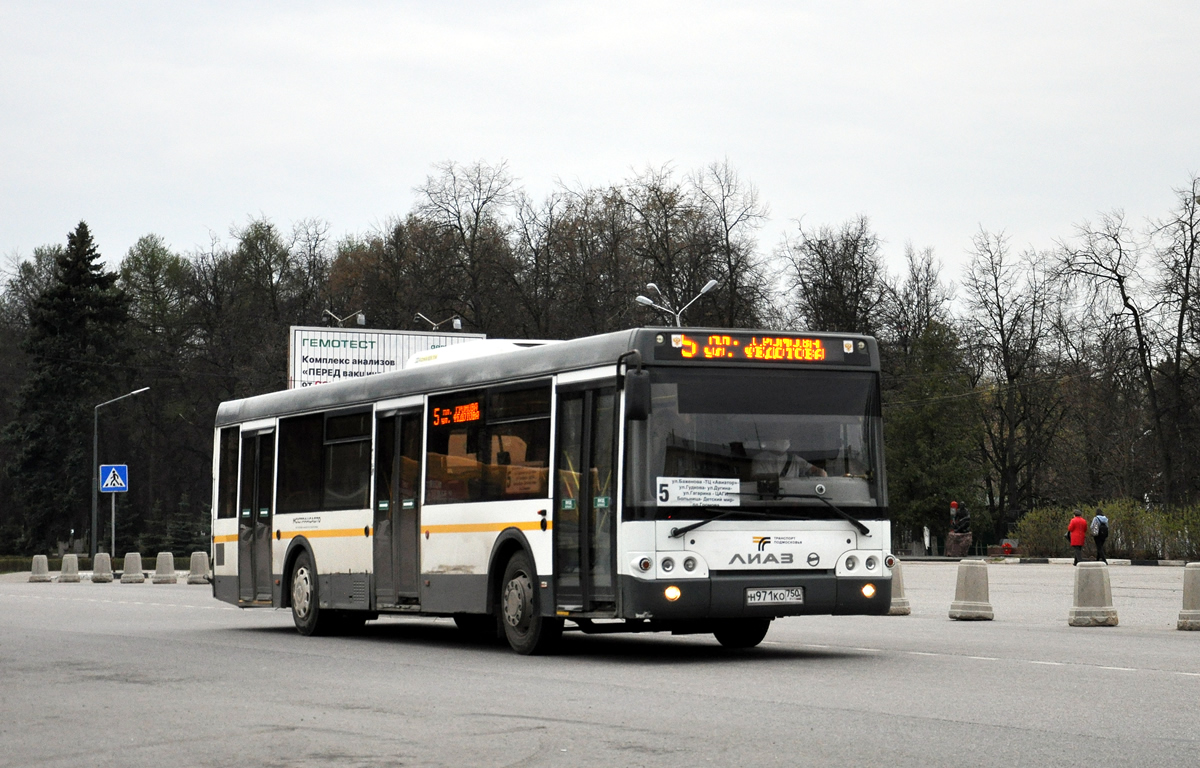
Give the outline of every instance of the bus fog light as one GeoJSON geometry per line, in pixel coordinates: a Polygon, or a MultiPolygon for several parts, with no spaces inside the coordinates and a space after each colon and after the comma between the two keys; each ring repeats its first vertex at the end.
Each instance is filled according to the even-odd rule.
{"type": "Polygon", "coordinates": [[[865,560],[865,566],[867,570],[874,570],[877,564],[877,560],[873,555],[865,560]]]}
{"type": "Polygon", "coordinates": [[[857,566],[858,562],[856,556],[851,556],[846,559],[845,566],[846,570],[851,571],[855,570],[857,566]]]}
{"type": "Polygon", "coordinates": [[[637,567],[643,572],[648,572],[652,566],[652,562],[649,558],[643,557],[638,562],[637,567]]]}
{"type": "Polygon", "coordinates": [[[683,561],[683,566],[686,571],[691,572],[695,570],[697,564],[695,558],[689,557],[683,561]]]}
{"type": "Polygon", "coordinates": [[[664,572],[669,572],[673,570],[675,563],[673,559],[668,557],[661,560],[661,567],[664,572]]]}
{"type": "Polygon", "coordinates": [[[676,586],[673,585],[666,588],[664,592],[664,595],[667,600],[673,602],[678,600],[681,596],[681,590],[676,586]]]}
{"type": "Polygon", "coordinates": [[[863,596],[869,599],[874,597],[876,593],[876,587],[872,584],[869,583],[862,586],[862,592],[863,596]]]}

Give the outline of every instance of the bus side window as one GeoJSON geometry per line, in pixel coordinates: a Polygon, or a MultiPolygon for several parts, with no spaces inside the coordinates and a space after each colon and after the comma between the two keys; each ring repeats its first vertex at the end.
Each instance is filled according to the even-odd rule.
{"type": "Polygon", "coordinates": [[[277,479],[277,513],[311,512],[320,510],[323,483],[322,476],[324,413],[283,419],[279,423],[279,467],[277,479]]]}
{"type": "Polygon", "coordinates": [[[549,421],[547,417],[495,425],[490,430],[491,449],[487,472],[488,488],[486,494],[488,499],[541,498],[548,496],[549,421]]]}
{"type": "Polygon", "coordinates": [[[540,384],[535,387],[486,391],[480,390],[430,398],[426,485],[426,502],[430,504],[515,499],[546,498],[549,494],[550,417],[550,384],[540,384]]]}
{"type": "Polygon", "coordinates": [[[220,452],[219,463],[217,511],[218,518],[236,518],[239,438],[239,428],[235,426],[224,428],[220,431],[219,448],[220,452]]]}
{"type": "Polygon", "coordinates": [[[324,475],[322,509],[326,510],[367,508],[370,483],[371,442],[370,427],[370,413],[365,411],[346,415],[330,415],[325,420],[324,449],[324,475]]]}
{"type": "Polygon", "coordinates": [[[514,390],[501,390],[490,393],[487,412],[488,424],[488,444],[485,497],[489,500],[543,498],[549,496],[550,418],[550,386],[546,384],[514,390]]]}
{"type": "Polygon", "coordinates": [[[430,398],[427,452],[426,504],[438,504],[480,501],[482,491],[482,466],[478,456],[481,440],[480,432],[484,427],[483,394],[482,390],[430,398]]]}
{"type": "Polygon", "coordinates": [[[277,483],[277,513],[287,513],[369,508],[371,457],[370,412],[364,411],[350,414],[322,413],[281,419],[279,426],[279,467],[277,483]]]}

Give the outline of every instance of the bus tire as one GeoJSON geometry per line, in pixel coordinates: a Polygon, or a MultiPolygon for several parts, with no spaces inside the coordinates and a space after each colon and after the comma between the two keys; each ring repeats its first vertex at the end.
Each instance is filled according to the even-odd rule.
{"type": "Polygon", "coordinates": [[[316,636],[328,634],[333,630],[337,617],[333,611],[323,610],[319,607],[319,589],[318,578],[311,555],[307,552],[300,552],[293,567],[289,586],[293,619],[299,633],[306,636],[316,636]]]}
{"type": "Polygon", "coordinates": [[[772,619],[768,618],[752,618],[725,621],[718,623],[713,630],[713,634],[721,645],[727,648],[743,649],[755,647],[763,641],[769,629],[772,619]]]}
{"type": "Polygon", "coordinates": [[[559,618],[541,616],[536,572],[529,556],[525,551],[518,551],[508,560],[500,587],[498,609],[505,636],[513,650],[523,655],[535,655],[551,653],[555,650],[562,635],[563,623],[559,618]]]}

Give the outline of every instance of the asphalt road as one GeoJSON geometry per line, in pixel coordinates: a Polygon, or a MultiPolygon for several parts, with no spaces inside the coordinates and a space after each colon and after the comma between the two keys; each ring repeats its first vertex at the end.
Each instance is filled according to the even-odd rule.
{"type": "Polygon", "coordinates": [[[294,632],[289,612],[267,610],[242,611],[212,600],[206,587],[167,585],[28,584],[11,575],[0,580],[0,766],[346,765],[351,766],[722,766],[1183,765],[1200,763],[1200,634],[1174,630],[1182,598],[1182,568],[1112,567],[1119,628],[1070,628],[1066,622],[1074,570],[1062,565],[994,565],[989,569],[995,622],[953,622],[946,617],[954,593],[955,565],[912,563],[904,570],[914,615],[903,617],[808,617],[776,621],[762,646],[751,651],[727,652],[709,636],[567,636],[561,656],[533,659],[465,641],[449,620],[376,621],[356,637],[304,638],[294,632]]]}

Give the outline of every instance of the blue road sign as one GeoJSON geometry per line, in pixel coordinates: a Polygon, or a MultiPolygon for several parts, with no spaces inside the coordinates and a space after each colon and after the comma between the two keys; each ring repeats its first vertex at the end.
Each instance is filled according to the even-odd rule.
{"type": "Polygon", "coordinates": [[[128,474],[127,465],[100,465],[99,469],[100,485],[99,491],[106,493],[128,492],[128,474]]]}

